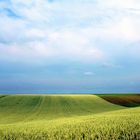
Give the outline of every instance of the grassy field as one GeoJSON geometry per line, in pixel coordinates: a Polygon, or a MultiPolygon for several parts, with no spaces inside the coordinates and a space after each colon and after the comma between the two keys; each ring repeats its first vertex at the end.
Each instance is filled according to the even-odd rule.
{"type": "MultiPolygon", "coordinates": [[[[128,107],[114,104],[105,100],[101,97],[96,95],[1,95],[0,98],[0,140],[44,140],[48,139],[53,140],[70,140],[85,140],[100,139],[104,140],[121,139],[133,139],[140,140],[140,107],[128,107]]],[[[131,102],[132,102],[131,98],[126,100],[131,102]]]]}

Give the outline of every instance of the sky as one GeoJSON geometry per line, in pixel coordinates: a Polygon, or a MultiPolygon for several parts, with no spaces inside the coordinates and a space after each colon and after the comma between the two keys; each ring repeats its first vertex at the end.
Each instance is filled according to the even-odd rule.
{"type": "Polygon", "coordinates": [[[105,93],[140,92],[140,0],[0,0],[0,93],[105,93]]]}

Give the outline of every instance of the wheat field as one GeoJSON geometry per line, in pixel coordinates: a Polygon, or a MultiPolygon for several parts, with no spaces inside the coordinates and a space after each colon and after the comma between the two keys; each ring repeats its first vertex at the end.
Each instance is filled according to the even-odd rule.
{"type": "Polygon", "coordinates": [[[130,140],[128,139],[136,140],[140,140],[140,107],[127,107],[111,103],[96,95],[1,95],[0,98],[0,140],[97,140],[119,140],[130,140]]]}

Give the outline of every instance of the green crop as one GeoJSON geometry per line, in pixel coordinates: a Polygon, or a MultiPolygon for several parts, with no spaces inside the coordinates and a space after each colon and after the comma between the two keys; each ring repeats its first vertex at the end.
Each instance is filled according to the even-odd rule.
{"type": "Polygon", "coordinates": [[[97,140],[95,139],[104,140],[131,140],[140,140],[140,107],[132,108],[123,107],[121,106],[112,104],[94,95],[47,95],[49,96],[41,95],[9,95],[7,96],[0,96],[0,140],[70,140],[97,140]]]}

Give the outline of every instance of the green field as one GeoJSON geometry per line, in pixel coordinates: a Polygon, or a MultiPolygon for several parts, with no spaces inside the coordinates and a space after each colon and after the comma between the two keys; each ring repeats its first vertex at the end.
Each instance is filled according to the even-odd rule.
{"type": "MultiPolygon", "coordinates": [[[[104,140],[121,139],[133,139],[140,140],[140,110],[139,103],[137,103],[137,107],[132,107],[132,102],[135,102],[140,96],[134,99],[135,95],[131,98],[124,100],[131,103],[131,107],[122,106],[122,105],[107,101],[103,97],[95,95],[0,95],[0,140],[48,140],[46,139],[55,140],[70,140],[85,140],[83,139],[89,140],[100,139],[104,140]]],[[[129,96],[126,95],[122,97],[123,99],[129,96]]]]}

